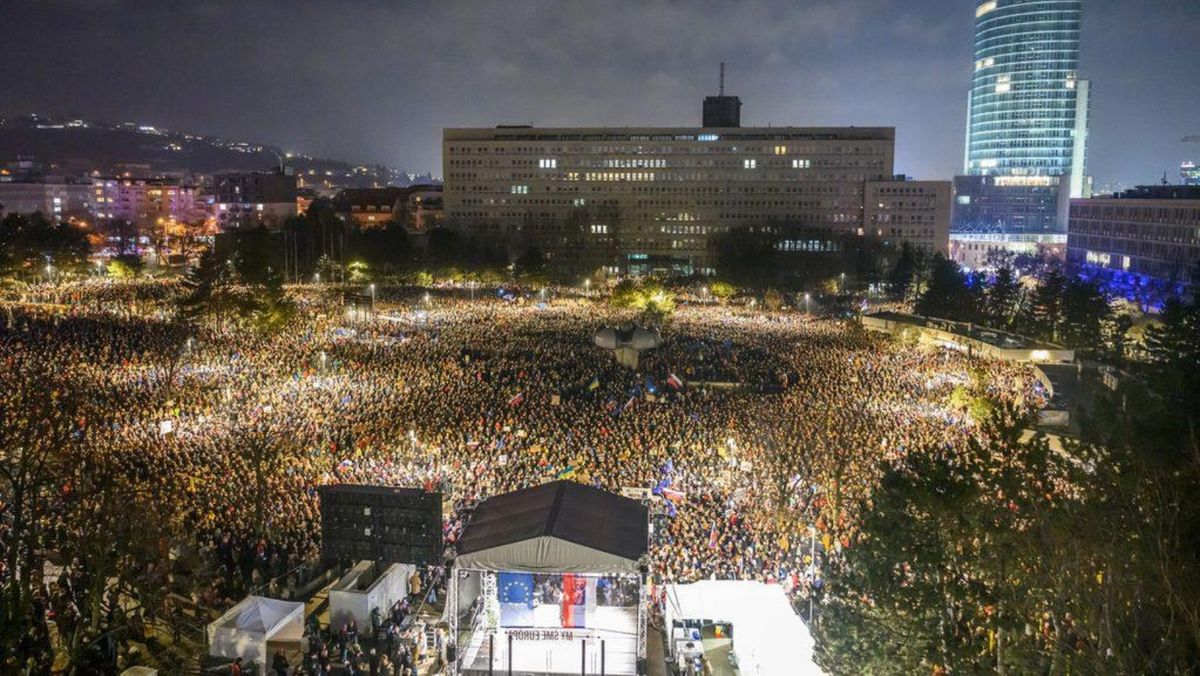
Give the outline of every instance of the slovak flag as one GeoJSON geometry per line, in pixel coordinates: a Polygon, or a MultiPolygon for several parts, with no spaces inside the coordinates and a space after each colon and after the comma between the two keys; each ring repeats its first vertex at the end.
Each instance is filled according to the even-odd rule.
{"type": "Polygon", "coordinates": [[[582,628],[586,626],[586,606],[587,586],[586,579],[572,574],[563,574],[562,579],[562,587],[563,591],[560,612],[561,627],[566,628],[582,628]]]}
{"type": "Polygon", "coordinates": [[[683,386],[683,382],[673,373],[669,373],[667,380],[668,385],[675,389],[681,389],[683,386]]]}
{"type": "Polygon", "coordinates": [[[678,504],[685,500],[685,494],[679,491],[664,487],[661,492],[662,497],[670,502],[678,504]]]}
{"type": "Polygon", "coordinates": [[[524,401],[524,395],[523,391],[518,393],[509,400],[508,403],[509,406],[514,406],[518,405],[524,401]]]}

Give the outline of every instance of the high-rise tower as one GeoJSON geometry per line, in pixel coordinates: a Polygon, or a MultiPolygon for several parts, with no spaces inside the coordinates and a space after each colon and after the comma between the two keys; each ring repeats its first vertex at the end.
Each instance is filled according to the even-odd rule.
{"type": "Polygon", "coordinates": [[[1067,198],[1084,196],[1087,191],[1086,154],[1090,81],[1078,77],[1080,34],[1083,0],[976,0],[973,83],[969,95],[964,170],[957,201],[956,225],[1013,228],[1063,228],[1067,198]]]}

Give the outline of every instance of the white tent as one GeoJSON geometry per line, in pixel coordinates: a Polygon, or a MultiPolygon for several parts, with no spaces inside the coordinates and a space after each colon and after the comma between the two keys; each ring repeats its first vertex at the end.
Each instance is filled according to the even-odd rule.
{"type": "Polygon", "coordinates": [[[331,587],[329,593],[331,627],[339,628],[353,618],[360,630],[370,627],[370,612],[377,607],[385,618],[393,605],[408,595],[408,580],[417,567],[411,564],[392,564],[380,574],[376,574],[376,565],[370,561],[361,561],[331,587]]]}
{"type": "Polygon", "coordinates": [[[707,580],[689,584],[668,585],[665,612],[666,627],[673,628],[675,622],[726,623],[732,624],[733,650],[738,662],[739,672],[747,676],[807,675],[823,673],[813,660],[814,643],[806,625],[794,611],[781,587],[752,581],[724,580],[707,580]]]}
{"type": "Polygon", "coordinates": [[[303,603],[286,601],[256,596],[249,596],[206,627],[210,656],[232,658],[241,657],[245,662],[253,661],[265,666],[267,660],[267,641],[300,641],[303,637],[305,607],[303,603]]]}

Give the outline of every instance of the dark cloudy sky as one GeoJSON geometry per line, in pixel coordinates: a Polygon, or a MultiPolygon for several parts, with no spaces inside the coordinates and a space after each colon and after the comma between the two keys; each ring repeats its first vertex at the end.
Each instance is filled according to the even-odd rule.
{"type": "MultiPolygon", "coordinates": [[[[728,89],[744,99],[744,125],[884,125],[897,127],[897,171],[925,178],[947,178],[960,170],[972,49],[973,0],[601,0],[487,1],[283,0],[0,0],[0,113],[77,114],[98,119],[139,121],[177,129],[271,143],[310,154],[441,172],[441,127],[525,123],[548,125],[698,125],[701,97],[715,91],[717,62],[728,61],[728,89]]],[[[1100,183],[1153,181],[1188,156],[1200,156],[1200,144],[1181,144],[1183,134],[1200,132],[1200,0],[1086,0],[1081,72],[1094,81],[1089,169],[1100,183]]]]}

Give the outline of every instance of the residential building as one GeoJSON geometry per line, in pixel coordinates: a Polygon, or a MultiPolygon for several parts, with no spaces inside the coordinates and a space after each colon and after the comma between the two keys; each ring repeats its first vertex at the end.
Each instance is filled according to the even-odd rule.
{"type": "Polygon", "coordinates": [[[988,177],[981,179],[956,179],[954,230],[997,228],[1014,231],[1064,230],[1069,198],[1083,197],[1091,192],[1086,167],[1090,82],[1078,76],[1082,0],[976,0],[974,75],[969,97],[964,169],[966,177],[988,177]],[[979,201],[988,206],[977,209],[979,201]]]}
{"type": "Polygon", "coordinates": [[[347,188],[339,192],[333,199],[334,208],[343,221],[354,224],[361,229],[366,229],[382,227],[392,222],[395,216],[402,214],[400,210],[407,198],[407,190],[399,187],[387,187],[385,188],[347,188]]]}
{"type": "Polygon", "coordinates": [[[233,172],[219,173],[213,176],[211,190],[218,224],[224,228],[252,227],[260,224],[270,228],[277,228],[287,219],[298,214],[297,182],[294,174],[289,168],[272,172],[233,172]]]}
{"type": "Polygon", "coordinates": [[[503,126],[490,129],[445,129],[443,139],[445,216],[447,224],[481,238],[499,240],[513,253],[537,245],[553,263],[576,267],[602,265],[621,273],[657,260],[656,268],[684,272],[712,270],[715,238],[738,228],[767,226],[785,236],[790,232],[865,235],[864,199],[867,182],[888,180],[893,174],[894,128],[735,128],[544,128],[503,126]]]}
{"type": "Polygon", "coordinates": [[[180,179],[169,178],[93,177],[91,183],[93,211],[97,220],[109,222],[116,221],[126,221],[133,224],[139,232],[146,232],[171,221],[190,223],[205,220],[211,215],[200,195],[198,186],[189,184],[180,179]]]}
{"type": "Polygon", "coordinates": [[[1200,281],[1196,274],[1200,260],[1200,186],[1142,186],[1109,196],[1071,201],[1067,252],[1068,260],[1086,271],[1101,272],[1119,282],[1135,278],[1145,281],[1154,280],[1169,285],[1196,286],[1200,281]]]}
{"type": "Polygon", "coordinates": [[[897,177],[901,180],[867,181],[864,205],[864,221],[866,232],[893,242],[906,242],[928,255],[938,253],[948,256],[952,187],[950,181],[915,181],[897,177]]]}
{"type": "Polygon", "coordinates": [[[412,234],[426,233],[430,230],[441,225],[444,217],[443,198],[443,187],[439,185],[415,185],[410,187],[404,206],[407,215],[402,221],[412,234]]]}
{"type": "Polygon", "coordinates": [[[0,216],[9,213],[31,214],[37,212],[52,220],[88,219],[92,212],[91,187],[89,182],[60,177],[44,176],[5,181],[0,176],[0,216]]]}

